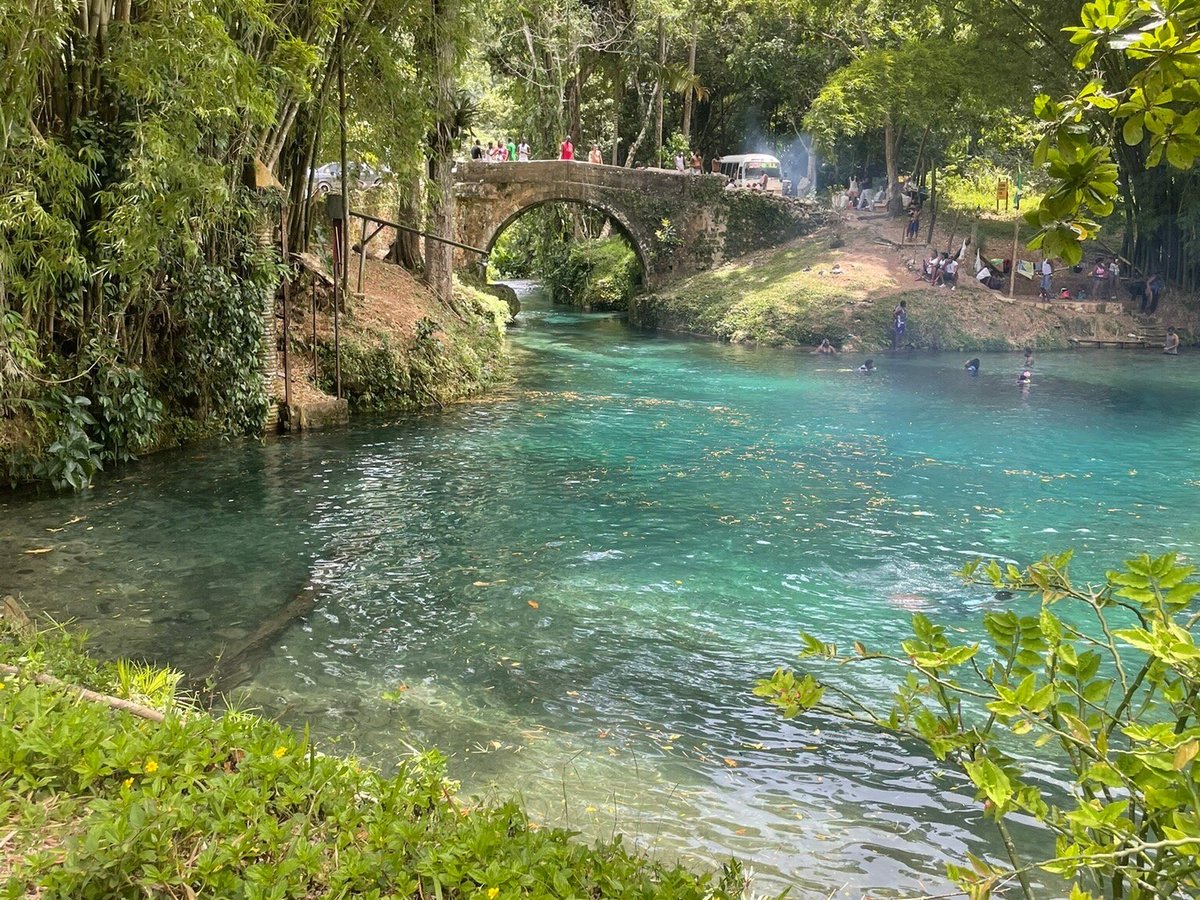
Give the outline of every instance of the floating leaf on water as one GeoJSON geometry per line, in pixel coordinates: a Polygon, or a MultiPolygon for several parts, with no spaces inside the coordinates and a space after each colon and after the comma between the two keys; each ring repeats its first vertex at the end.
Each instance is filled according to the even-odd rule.
{"type": "Polygon", "coordinates": [[[571,690],[566,691],[566,695],[572,697],[577,697],[581,694],[577,691],[571,690]]]}
{"type": "Polygon", "coordinates": [[[731,758],[724,758],[723,761],[725,765],[729,767],[734,768],[739,767],[737,761],[731,758]]]}
{"type": "Polygon", "coordinates": [[[35,548],[24,551],[26,555],[38,555],[47,553],[52,552],[53,548],[35,548]]]}
{"type": "Polygon", "coordinates": [[[532,600],[528,601],[529,606],[534,609],[539,609],[539,602],[532,600]]]}

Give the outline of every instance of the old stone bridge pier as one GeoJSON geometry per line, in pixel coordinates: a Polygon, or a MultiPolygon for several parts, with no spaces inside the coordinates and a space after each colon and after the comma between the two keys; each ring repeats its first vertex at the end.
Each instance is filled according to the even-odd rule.
{"type": "MultiPolygon", "coordinates": [[[[574,161],[549,160],[505,163],[468,162],[457,165],[454,183],[456,240],[489,251],[505,228],[529,209],[553,202],[579,203],[605,213],[631,243],[643,267],[645,288],[652,290],[666,282],[717,266],[726,258],[756,247],[774,245],[804,231],[813,214],[811,208],[798,202],[743,191],[725,192],[725,178],[714,175],[692,175],[657,169],[632,169],[574,161]]],[[[458,250],[457,265],[466,268],[480,264],[477,255],[458,250]]]]}

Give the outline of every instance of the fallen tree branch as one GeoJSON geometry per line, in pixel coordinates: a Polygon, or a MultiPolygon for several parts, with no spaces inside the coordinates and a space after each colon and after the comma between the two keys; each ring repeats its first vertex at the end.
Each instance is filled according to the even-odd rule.
{"type": "MultiPolygon", "coordinates": [[[[40,684],[63,689],[74,693],[80,698],[88,701],[102,704],[114,709],[128,712],[139,717],[157,722],[163,722],[166,717],[163,712],[131,701],[103,694],[75,685],[69,684],[48,674],[39,673],[32,675],[33,680],[40,684]]],[[[0,673],[18,677],[24,673],[17,667],[0,663],[0,673]]]]}

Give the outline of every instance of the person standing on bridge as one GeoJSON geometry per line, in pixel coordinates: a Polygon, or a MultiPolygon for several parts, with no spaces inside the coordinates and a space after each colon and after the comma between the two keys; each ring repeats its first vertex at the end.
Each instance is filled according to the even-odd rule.
{"type": "Polygon", "coordinates": [[[603,159],[602,154],[597,144],[594,143],[591,147],[588,157],[588,162],[592,164],[603,164],[603,159]]]}
{"type": "Polygon", "coordinates": [[[484,153],[479,139],[476,139],[470,153],[472,161],[479,161],[483,159],[484,153]]]}
{"type": "Polygon", "coordinates": [[[517,159],[521,162],[527,162],[531,159],[530,152],[530,148],[527,140],[523,137],[519,146],[517,159]]]}
{"type": "Polygon", "coordinates": [[[560,160],[573,160],[574,156],[574,146],[571,137],[567,136],[563,141],[560,147],[560,160]]]}
{"type": "Polygon", "coordinates": [[[509,137],[506,144],[507,154],[507,161],[516,161],[518,157],[518,150],[514,141],[509,137]]]}

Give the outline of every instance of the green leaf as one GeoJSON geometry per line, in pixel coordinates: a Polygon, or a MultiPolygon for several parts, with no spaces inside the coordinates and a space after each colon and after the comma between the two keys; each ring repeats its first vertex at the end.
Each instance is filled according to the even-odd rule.
{"type": "Polygon", "coordinates": [[[1012,796],[1012,785],[1007,775],[987,757],[974,761],[967,761],[963,765],[971,781],[1001,810],[1012,796]]]}

